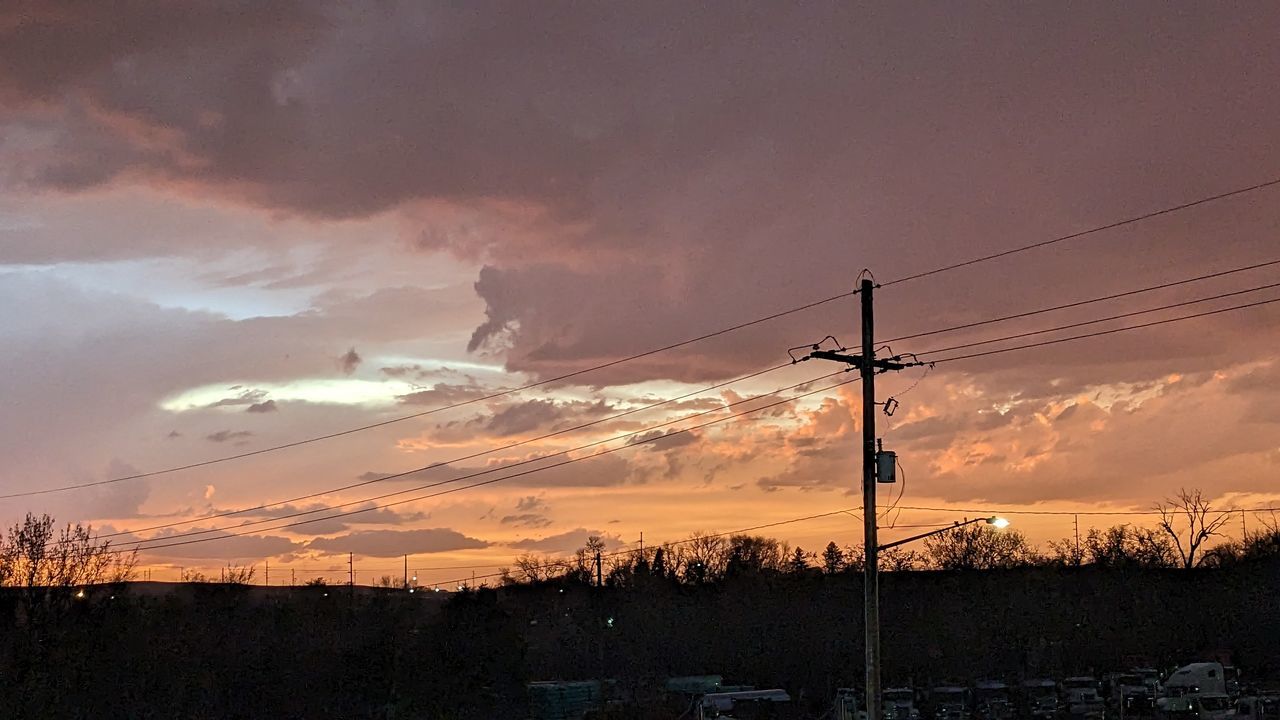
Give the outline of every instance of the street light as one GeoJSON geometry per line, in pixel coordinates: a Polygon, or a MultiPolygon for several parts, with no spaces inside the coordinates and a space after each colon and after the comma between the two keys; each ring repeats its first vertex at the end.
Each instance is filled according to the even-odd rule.
{"type": "Polygon", "coordinates": [[[879,550],[886,550],[949,531],[968,525],[980,522],[984,522],[999,529],[1004,529],[1010,525],[1010,520],[997,516],[990,517],[954,522],[952,525],[889,543],[879,544],[879,550]]]}

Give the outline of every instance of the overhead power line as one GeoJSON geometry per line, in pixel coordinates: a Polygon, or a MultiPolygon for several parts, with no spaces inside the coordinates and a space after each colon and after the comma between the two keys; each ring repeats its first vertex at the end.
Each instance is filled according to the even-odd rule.
{"type": "MultiPolygon", "coordinates": [[[[127,529],[99,536],[106,538],[165,529],[207,520],[225,518],[329,495],[422,472],[481,457],[506,450],[527,445],[617,420],[627,416],[691,398],[704,393],[749,380],[789,367],[792,363],[784,363],[687,393],[538,436],[473,453],[440,461],[402,473],[387,475],[263,504],[140,528],[127,529]]],[[[687,417],[696,417],[704,413],[699,413],[687,417]]],[[[712,413],[720,408],[708,410],[712,413]]]]}
{"type": "Polygon", "coordinates": [[[857,291],[849,291],[828,297],[661,347],[527,384],[440,406],[424,411],[300,440],[182,465],[95,481],[14,493],[0,494],[0,499],[7,499],[47,494],[94,487],[195,469],[306,445],[354,434],[498,398],[561,381],[682,347],[819,306],[824,304],[855,295],[857,291]]]}
{"type": "Polygon", "coordinates": [[[917,273],[883,283],[879,286],[886,287],[919,279],[1040,248],[1134,224],[1158,217],[1171,214],[1217,201],[1246,194],[1278,185],[1280,185],[1280,177],[1267,181],[1225,192],[1098,226],[1034,243],[917,273]]]}
{"type": "MultiPolygon", "coordinates": [[[[850,290],[681,341],[534,382],[403,416],[289,442],[186,464],[95,481],[0,495],[1,500],[82,489],[168,474],[224,463],[338,438],[498,398],[605,369],[689,345],[856,295],[858,290],[850,290]]],[[[1280,177],[1246,187],[1240,188],[1057,237],[906,276],[882,283],[881,287],[891,286],[1082,237],[1278,185],[1280,177]]]]}
{"type": "MultiPolygon", "coordinates": [[[[593,455],[577,457],[511,474],[437,492],[387,503],[383,503],[322,517],[298,521],[259,530],[244,531],[203,538],[187,539],[176,542],[161,542],[177,538],[187,538],[229,529],[219,528],[166,537],[146,539],[121,543],[134,547],[110,551],[116,553],[147,552],[152,550],[227,539],[264,531],[273,531],[365,513],[488,485],[565,466],[631,448],[659,441],[783,405],[857,381],[860,378],[854,378],[692,426],[670,431],[659,436],[647,437],[640,436],[662,426],[655,426],[592,444],[596,445],[631,436],[634,440],[624,445],[603,450],[593,455]],[[160,542],[160,544],[142,546],[150,542],[160,542]]],[[[485,470],[429,485],[320,509],[247,523],[231,527],[238,530],[250,525],[263,524],[371,501],[507,470],[518,465],[543,461],[552,455],[503,467],[485,470]]],[[[839,371],[776,391],[780,392],[797,388],[839,375],[846,371],[839,371]]],[[[667,425],[689,419],[683,418],[663,424],[667,425]]],[[[555,455],[563,455],[574,450],[567,450],[555,455]]],[[[749,402],[761,398],[752,398],[740,402],[749,402]]]]}
{"type": "MultiPolygon", "coordinates": [[[[852,380],[805,393],[794,397],[691,427],[670,432],[660,437],[639,440],[632,444],[606,450],[596,455],[574,458],[561,462],[528,470],[518,473],[428,495],[359,509],[321,518],[316,518],[270,528],[267,530],[277,530],[362,513],[481,486],[504,480],[558,467],[630,447],[687,432],[789,402],[853,382],[852,380]]],[[[961,360],[965,359],[1038,347],[1122,332],[1260,306],[1280,302],[1280,298],[1225,308],[1137,325],[1008,348],[936,360],[934,364],[961,360]]],[[[160,538],[131,542],[141,553],[149,550],[234,537],[250,533],[241,532],[208,538],[141,547],[145,543],[169,538],[160,538]]],[[[830,377],[834,374],[792,386],[797,387],[830,377]]],[[[225,528],[190,533],[190,535],[217,532],[225,528]]],[[[345,504],[348,505],[369,502],[369,498],[345,504]]],[[[471,475],[444,482],[454,482],[475,476],[471,475]]],[[[483,474],[497,470],[504,470],[509,468],[498,468],[476,474],[483,474]]],[[[274,522],[284,518],[273,518],[262,522],[274,522]]],[[[424,488],[416,488],[404,492],[409,492],[433,486],[424,486],[424,488]]],[[[324,511],[318,510],[301,514],[308,514],[324,511]]],[[[636,433],[652,431],[647,429],[636,433]]]]}
{"type": "MultiPolygon", "coordinates": [[[[671,541],[655,545],[655,549],[673,547],[701,541],[752,532],[759,530],[845,514],[859,513],[863,509],[859,506],[763,524],[750,527],[710,534],[703,534],[677,541],[671,541]]],[[[431,583],[433,585],[448,585],[503,576],[509,573],[499,572],[431,583]]],[[[637,549],[628,548],[601,554],[602,559],[638,553],[637,549]]],[[[536,567],[543,570],[562,566],[570,560],[565,559],[541,564],[536,567]]]]}
{"type": "Polygon", "coordinates": [[[1280,297],[1263,301],[1234,306],[1130,326],[1032,343],[1028,344],[944,358],[928,362],[932,364],[938,364],[988,356],[1022,350],[1041,347],[1084,339],[1103,336],[1162,325],[1267,305],[1280,301],[1280,297]]]}
{"type": "Polygon", "coordinates": [[[882,343],[888,343],[930,336],[960,330],[984,326],[1005,321],[1024,318],[1046,313],[1122,298],[1221,277],[1280,264],[1280,259],[1268,261],[1184,279],[1084,300],[1072,302],[1034,310],[922,332],[876,341],[882,343]]]}
{"type": "Polygon", "coordinates": [[[1013,340],[1122,319],[1203,303],[1279,287],[1280,282],[1277,282],[1241,290],[1169,304],[1153,308],[1117,314],[1101,318],[1056,326],[1050,328],[1019,333],[996,338],[966,343],[915,353],[920,356],[924,356],[1013,340]]]}

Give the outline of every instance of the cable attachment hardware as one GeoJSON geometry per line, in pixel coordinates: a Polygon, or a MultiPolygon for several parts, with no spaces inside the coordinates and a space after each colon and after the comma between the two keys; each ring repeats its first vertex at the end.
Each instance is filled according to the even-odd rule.
{"type": "Polygon", "coordinates": [[[828,335],[821,340],[815,343],[798,346],[788,349],[788,354],[793,365],[811,359],[811,355],[807,354],[801,357],[795,356],[795,351],[799,350],[816,351],[820,350],[822,345],[829,340],[835,344],[837,353],[846,350],[833,335],[828,335]]]}

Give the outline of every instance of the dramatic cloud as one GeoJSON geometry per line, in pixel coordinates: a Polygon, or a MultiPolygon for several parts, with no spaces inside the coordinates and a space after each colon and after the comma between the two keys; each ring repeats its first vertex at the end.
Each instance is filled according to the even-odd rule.
{"type": "Polygon", "coordinates": [[[446,528],[428,528],[412,530],[378,530],[360,531],[329,538],[318,538],[307,543],[307,549],[325,552],[353,552],[359,555],[382,557],[392,557],[407,554],[427,554],[489,547],[489,543],[446,528]]]}
{"type": "MultiPolygon", "coordinates": [[[[829,335],[856,342],[856,302],[849,297],[663,352],[646,352],[848,290],[863,267],[874,271],[878,338],[898,353],[964,354],[1177,315],[1173,310],[990,345],[957,346],[1269,283],[1268,269],[949,333],[935,330],[1270,259],[1276,254],[1274,188],[900,284],[894,279],[1266,180],[1279,168],[1276,6],[1162,8],[1148,5],[765,5],[730,11],[665,1],[600,8],[562,2],[465,4],[295,2],[89,3],[49,0],[0,9],[0,264],[1,484],[16,491],[101,479],[103,473],[183,466],[224,454],[369,426],[369,431],[82,495],[46,498],[61,519],[164,514],[209,505],[201,489],[216,484],[219,505],[247,507],[408,468],[474,455],[473,466],[437,468],[424,482],[491,468],[519,473],[563,461],[555,452],[624,427],[653,443],[460,492],[431,507],[431,521],[480,538],[557,519],[620,518],[619,533],[696,517],[724,523],[781,507],[809,515],[806,498],[849,490],[857,480],[859,393],[838,391],[695,433],[671,435],[654,424],[835,371],[836,365],[810,362],[569,437],[483,454],[494,447],[788,361],[785,349],[829,335]],[[607,367],[512,397],[481,397],[600,364],[607,367]],[[692,502],[695,488],[712,500],[672,512],[663,498],[692,502]],[[439,408],[429,421],[399,419],[439,408]]],[[[1144,503],[1182,484],[1259,502],[1280,463],[1276,333],[1280,304],[1137,331],[939,364],[921,383],[922,369],[877,377],[877,401],[896,394],[903,408],[878,421],[887,446],[901,453],[905,499],[985,503],[1144,503]]],[[[421,524],[415,513],[374,512],[297,528],[300,536],[421,524]]],[[[209,552],[278,551],[293,539],[211,542],[209,552]]],[[[347,534],[373,546],[410,540],[347,534]]],[[[1230,302],[1274,298],[1261,290],[1230,302]]]]}

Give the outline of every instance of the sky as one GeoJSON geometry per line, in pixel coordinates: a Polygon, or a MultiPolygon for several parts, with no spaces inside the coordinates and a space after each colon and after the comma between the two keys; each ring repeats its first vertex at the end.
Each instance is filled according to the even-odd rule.
{"type": "MultiPolygon", "coordinates": [[[[187,568],[270,562],[274,571],[345,571],[348,552],[374,576],[410,564],[432,583],[527,553],[565,555],[596,533],[616,548],[749,527],[857,506],[860,386],[823,390],[837,366],[803,362],[736,383],[727,381],[787,362],[787,349],[831,335],[851,346],[859,332],[855,297],[500,397],[489,397],[849,291],[865,267],[880,283],[1275,179],[1280,173],[1279,9],[1272,4],[776,3],[705,4],[212,2],[103,4],[20,0],[0,7],[0,494],[26,493],[160,471],[434,411],[327,440],[176,472],[0,500],[6,525],[31,510],[128,539],[203,531],[204,542],[153,549],[141,557],[157,579],[187,568]],[[410,489],[492,470],[439,491],[569,459],[575,462],[429,498],[410,489]],[[369,512],[284,529],[267,520],[337,505],[369,512]],[[816,389],[808,397],[733,420],[729,414],[816,389]],[[724,422],[665,438],[659,434],[717,419],[724,422]],[[229,518],[206,517],[310,495],[229,518]]],[[[876,393],[901,405],[879,428],[903,469],[880,497],[903,505],[997,511],[1145,511],[1182,488],[1200,488],[1221,508],[1280,506],[1280,306],[1275,305],[880,376],[876,393]]],[[[888,339],[1280,259],[1280,188],[1267,188],[876,291],[876,337],[888,339]]],[[[1104,303],[892,344],[893,353],[916,353],[1280,283],[1275,265],[1104,303]]],[[[766,531],[808,549],[860,542],[859,521],[843,514],[766,531]]],[[[1041,337],[1054,338],[1279,297],[1273,288],[1041,337]]],[[[1074,516],[1012,516],[1035,543],[1071,535],[1074,516]]],[[[965,512],[902,510],[881,524],[949,523],[965,512]]],[[[1152,522],[1151,516],[1084,516],[1081,526],[1152,522]]]]}

